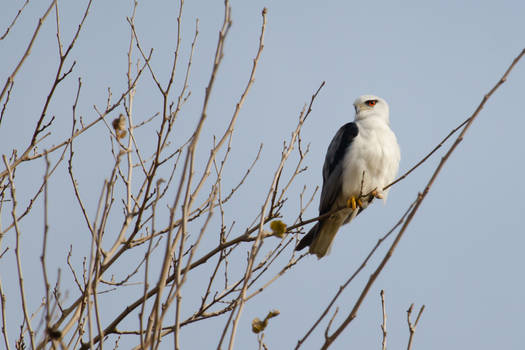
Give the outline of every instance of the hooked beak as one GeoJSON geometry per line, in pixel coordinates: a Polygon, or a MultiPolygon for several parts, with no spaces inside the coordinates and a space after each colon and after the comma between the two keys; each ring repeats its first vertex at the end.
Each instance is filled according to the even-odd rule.
{"type": "Polygon", "coordinates": [[[362,111],[367,110],[371,110],[372,108],[372,107],[365,105],[367,104],[361,103],[360,104],[354,105],[354,106],[356,113],[357,114],[362,111]]]}

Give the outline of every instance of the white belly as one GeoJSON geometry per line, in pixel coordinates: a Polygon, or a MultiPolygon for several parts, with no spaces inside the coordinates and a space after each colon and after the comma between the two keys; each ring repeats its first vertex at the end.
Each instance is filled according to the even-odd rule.
{"type": "MultiPolygon", "coordinates": [[[[359,129],[359,133],[350,145],[344,160],[343,175],[343,195],[347,198],[369,193],[373,190],[382,191],[383,188],[394,180],[397,172],[400,158],[400,153],[398,144],[395,136],[387,125],[373,125],[373,128],[366,125],[358,124],[359,129]]],[[[383,194],[386,201],[388,189],[383,194]]]]}

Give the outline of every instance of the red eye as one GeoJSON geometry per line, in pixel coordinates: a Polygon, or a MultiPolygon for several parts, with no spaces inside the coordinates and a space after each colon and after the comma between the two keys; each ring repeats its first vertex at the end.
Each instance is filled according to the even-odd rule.
{"type": "Polygon", "coordinates": [[[369,100],[364,103],[368,106],[372,106],[371,107],[376,105],[377,101],[378,100],[369,100]]]}

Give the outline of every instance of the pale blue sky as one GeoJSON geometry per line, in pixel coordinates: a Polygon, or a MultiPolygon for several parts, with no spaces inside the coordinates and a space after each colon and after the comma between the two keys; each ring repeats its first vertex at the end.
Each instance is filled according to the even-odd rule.
{"type": "MultiPolygon", "coordinates": [[[[328,142],[341,125],[353,119],[352,103],[358,95],[371,93],[385,98],[390,104],[392,129],[396,132],[403,153],[399,172],[406,171],[470,114],[525,45],[525,1],[331,1],[232,1],[233,24],[225,48],[225,55],[211,102],[205,136],[221,132],[246,82],[257,47],[263,6],[268,8],[268,22],[264,49],[255,82],[242,110],[233,143],[232,167],[225,175],[225,184],[234,185],[257,151],[260,143],[264,143],[263,155],[235,205],[226,209],[229,219],[248,225],[260,207],[279,157],[283,139],[287,139],[301,109],[322,81],[327,81],[301,134],[311,150],[306,160],[309,170],[298,179],[283,210],[285,223],[297,214],[299,192],[305,184],[311,189],[321,183],[321,169],[328,142]]],[[[523,347],[524,279],[525,214],[524,190],[525,62],[521,62],[485,107],[439,177],[392,258],[370,292],[355,321],[331,348],[336,349],[381,349],[381,308],[379,290],[386,290],[389,348],[405,348],[408,337],[406,311],[411,302],[427,305],[415,335],[414,349],[514,349],[523,347]]],[[[331,255],[319,261],[313,256],[302,261],[245,309],[236,344],[238,349],[255,348],[256,342],[248,324],[274,307],[282,313],[269,324],[265,337],[270,349],[292,348],[326,306],[327,302],[366,256],[379,237],[393,226],[427,181],[449,144],[404,181],[393,187],[386,205],[377,203],[338,233],[331,255]]],[[[57,115],[55,142],[69,133],[71,107],[79,75],[84,84],[78,109],[87,121],[95,117],[92,105],[104,105],[108,86],[115,92],[124,87],[129,28],[125,18],[131,14],[131,1],[95,2],[72,55],[78,65],[52,102],[50,115],[57,115]]],[[[13,148],[21,149],[40,110],[56,66],[56,42],[53,19],[47,21],[29,59],[18,76],[8,115],[0,127],[0,153],[9,155],[13,148]]],[[[193,64],[192,98],[178,127],[190,131],[197,119],[223,14],[223,1],[189,1],[185,2],[182,47],[186,58],[198,16],[200,32],[193,64]]],[[[152,65],[166,81],[175,43],[177,2],[139,2],[136,24],[143,46],[155,49],[152,65]]],[[[67,195],[72,189],[64,166],[53,188],[53,241],[50,269],[63,268],[71,235],[78,234],[76,263],[80,265],[85,232],[79,233],[77,204],[67,195]]],[[[77,153],[86,163],[76,165],[84,184],[81,189],[94,208],[102,181],[109,175],[111,164],[107,131],[102,125],[78,141],[77,153]]],[[[46,4],[31,2],[9,37],[0,42],[1,79],[3,83],[24,49],[46,4]]],[[[43,290],[40,279],[41,217],[24,223],[24,247],[35,257],[25,265],[28,287],[43,290]]],[[[185,349],[214,348],[224,319],[185,328],[181,342],[185,349]]],[[[161,109],[160,98],[147,77],[135,100],[135,117],[141,121],[161,109]]],[[[337,302],[340,309],[336,325],[349,310],[381,257],[380,253],[337,302]]],[[[0,260],[0,272],[9,301],[17,302],[17,287],[11,255],[0,260]]],[[[79,21],[82,8],[62,1],[62,31],[67,39],[79,21]]],[[[0,4],[0,28],[2,32],[23,1],[11,1],[0,4]]],[[[20,167],[17,181],[40,181],[42,168],[20,167]]],[[[303,348],[317,349],[323,338],[324,325],[303,348]]],[[[1,250],[13,244],[13,231],[3,241],[1,250]]],[[[10,326],[11,340],[18,334],[18,319],[10,326]]],[[[316,216],[318,197],[305,216],[316,216]]],[[[139,292],[128,287],[126,298],[134,299],[139,292]]],[[[184,291],[189,299],[195,284],[184,291]]],[[[148,134],[137,134],[146,143],[148,134]]],[[[19,188],[20,196],[30,189],[19,188]]],[[[2,213],[4,224],[9,213],[2,213]]]]}

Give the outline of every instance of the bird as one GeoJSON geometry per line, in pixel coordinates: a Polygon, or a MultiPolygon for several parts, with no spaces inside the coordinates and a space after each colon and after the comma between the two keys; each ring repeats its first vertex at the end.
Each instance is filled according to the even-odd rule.
{"type": "Polygon", "coordinates": [[[344,125],[336,132],[328,147],[322,171],[323,183],[319,207],[319,216],[332,213],[315,224],[296,246],[295,250],[302,250],[309,245],[309,253],[314,254],[320,259],[328,254],[339,228],[353,220],[363,210],[367,208],[374,198],[379,198],[386,202],[389,189],[383,189],[394,180],[399,168],[400,156],[400,148],[394,133],[390,128],[389,115],[389,107],[385,99],[372,95],[362,95],[354,101],[355,115],[355,120],[344,125]]]}

